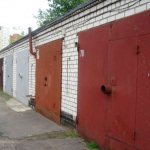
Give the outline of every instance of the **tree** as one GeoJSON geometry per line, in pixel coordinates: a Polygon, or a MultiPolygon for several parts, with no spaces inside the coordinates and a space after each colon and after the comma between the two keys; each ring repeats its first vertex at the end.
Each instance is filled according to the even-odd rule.
{"type": "Polygon", "coordinates": [[[23,31],[21,34],[16,34],[10,35],[10,42],[9,43],[11,44],[21,39],[21,37],[22,39],[24,35],[23,31]]]}
{"type": "Polygon", "coordinates": [[[48,9],[44,11],[40,9],[39,10],[37,17],[36,16],[39,25],[42,26],[55,19],[58,17],[62,16],[63,15],[79,5],[89,0],[48,0],[49,9],[48,9]]]}

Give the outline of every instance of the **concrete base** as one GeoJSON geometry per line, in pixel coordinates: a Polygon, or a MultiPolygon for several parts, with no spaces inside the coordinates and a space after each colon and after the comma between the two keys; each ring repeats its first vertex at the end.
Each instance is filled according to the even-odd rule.
{"type": "Polygon", "coordinates": [[[67,130],[51,121],[45,118],[39,114],[35,112],[29,108],[24,106],[19,102],[13,99],[6,101],[4,97],[0,97],[0,149],[3,150],[56,150],[87,150],[84,146],[83,142],[84,141],[79,138],[75,138],[65,137],[65,132],[67,132],[67,130]]]}

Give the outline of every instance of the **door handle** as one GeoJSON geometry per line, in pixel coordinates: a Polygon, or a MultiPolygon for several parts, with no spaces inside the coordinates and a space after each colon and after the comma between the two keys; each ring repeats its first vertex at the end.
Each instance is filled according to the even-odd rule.
{"type": "Polygon", "coordinates": [[[107,95],[111,95],[112,93],[112,88],[111,87],[106,85],[102,85],[101,87],[101,91],[105,94],[107,95]]]}
{"type": "Polygon", "coordinates": [[[49,84],[47,84],[48,78],[46,76],[44,79],[44,85],[45,87],[49,84]]]}
{"type": "Polygon", "coordinates": [[[22,73],[19,73],[19,76],[22,80],[23,76],[22,73]]]}

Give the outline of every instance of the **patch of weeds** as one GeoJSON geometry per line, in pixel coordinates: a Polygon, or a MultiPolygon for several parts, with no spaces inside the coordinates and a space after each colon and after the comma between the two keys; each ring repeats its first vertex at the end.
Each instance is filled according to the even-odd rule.
{"type": "Polygon", "coordinates": [[[32,136],[25,137],[22,139],[20,140],[38,140],[53,139],[64,139],[70,137],[70,138],[74,138],[78,137],[77,132],[73,130],[74,131],[70,130],[72,131],[68,130],[70,131],[54,131],[49,133],[45,133],[36,135],[32,135],[32,136]]]}
{"type": "Polygon", "coordinates": [[[90,150],[103,150],[96,144],[97,143],[93,141],[91,142],[86,142],[86,147],[90,150]]]}
{"type": "Polygon", "coordinates": [[[1,89],[0,91],[0,96],[4,98],[5,100],[9,100],[9,99],[13,97],[11,96],[6,93],[4,93],[1,89]]]}
{"type": "Polygon", "coordinates": [[[40,134],[36,135],[28,136],[29,137],[25,137],[22,139],[29,140],[41,140],[50,139],[54,139],[59,138],[60,139],[64,138],[64,132],[62,131],[52,131],[54,132],[40,134]]]}
{"type": "Polygon", "coordinates": [[[65,132],[64,133],[65,138],[66,137],[75,138],[79,137],[79,136],[76,130],[69,130],[65,132]]]}

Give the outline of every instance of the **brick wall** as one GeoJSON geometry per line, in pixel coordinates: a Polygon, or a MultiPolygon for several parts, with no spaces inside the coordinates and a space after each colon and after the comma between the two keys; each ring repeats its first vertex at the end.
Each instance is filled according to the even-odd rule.
{"type": "MultiPolygon", "coordinates": [[[[77,94],[78,88],[77,90],[78,82],[78,53],[77,48],[75,43],[78,42],[78,37],[77,33],[85,30],[105,24],[109,22],[133,15],[150,9],[150,0],[120,0],[122,1],[116,0],[108,0],[98,4],[92,7],[69,18],[37,34],[33,37],[33,41],[34,47],[41,45],[46,43],[63,37],[64,38],[63,42],[62,51],[62,103],[61,107],[62,115],[63,119],[64,117],[64,122],[68,122],[75,125],[75,121],[77,113],[77,94]]],[[[29,94],[35,95],[35,70],[36,66],[34,57],[30,56],[29,61],[29,94]]],[[[27,41],[20,43],[7,50],[10,51],[16,52],[20,49],[25,49],[23,48],[29,49],[27,41]]],[[[7,55],[8,53],[3,52],[0,57],[7,55]]],[[[15,89],[15,77],[14,79],[14,91],[15,89]]],[[[15,65],[14,67],[14,77],[15,75],[15,65]]]]}

